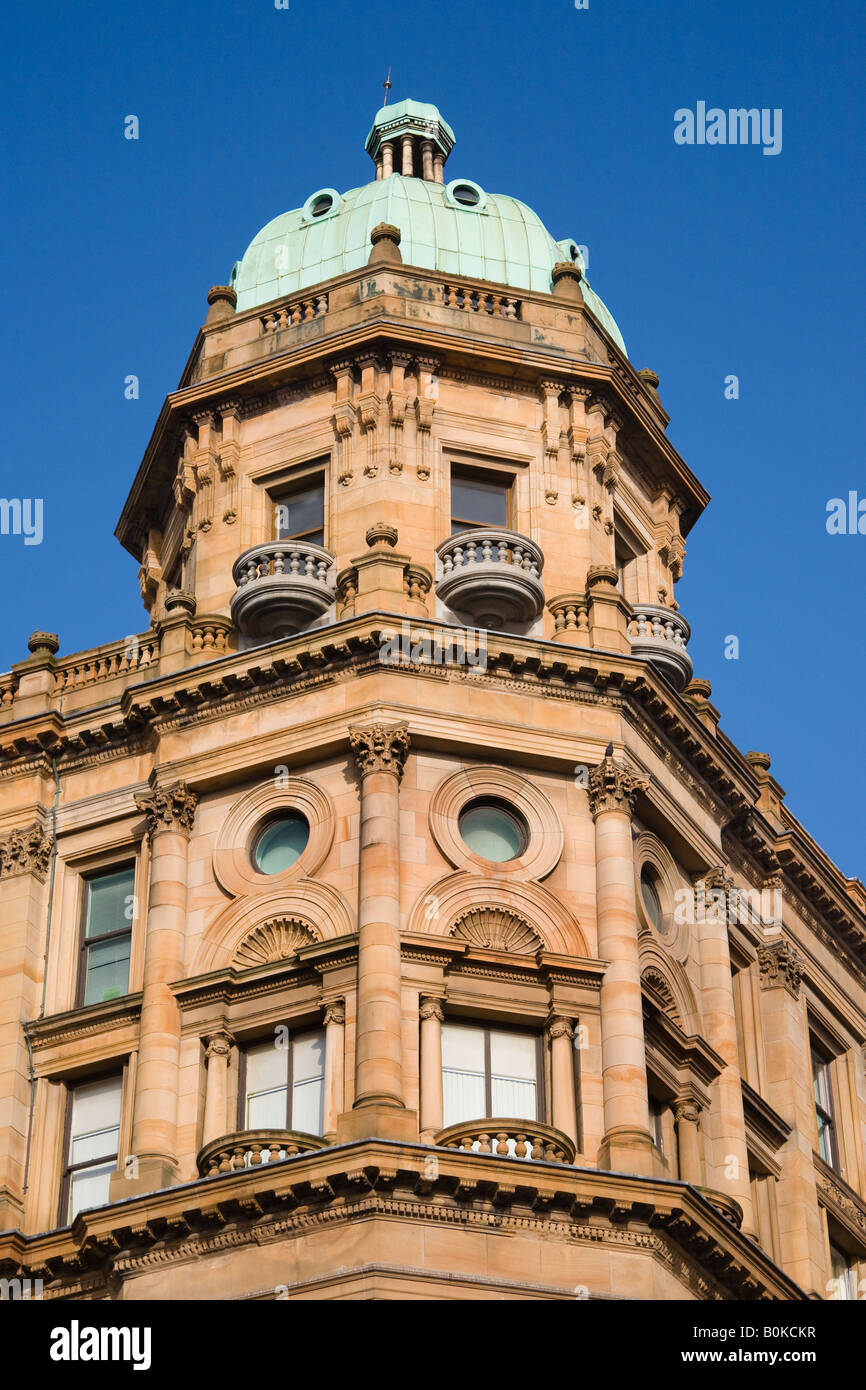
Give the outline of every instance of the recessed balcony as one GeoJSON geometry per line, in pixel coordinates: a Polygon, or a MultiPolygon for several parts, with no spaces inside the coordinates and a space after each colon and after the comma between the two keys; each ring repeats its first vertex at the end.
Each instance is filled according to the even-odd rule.
{"type": "Polygon", "coordinates": [[[541,577],[544,561],[540,547],[523,535],[509,530],[473,528],[462,531],[440,544],[437,549],[437,595],[453,611],[472,617],[481,627],[495,627],[510,621],[525,623],[535,620],[543,610],[544,594],[541,577]]]}
{"type": "Polygon", "coordinates": [[[692,661],[686,649],[690,633],[689,625],[679,612],[659,605],[635,603],[632,619],[628,620],[632,654],[645,659],[655,666],[677,690],[682,690],[692,677],[692,661]]]}
{"type": "Polygon", "coordinates": [[[325,1139],[305,1133],[279,1129],[269,1130],[256,1129],[236,1132],[212,1141],[201,1149],[197,1157],[199,1176],[210,1177],[276,1162],[304,1153],[317,1151],[327,1147],[325,1139]]]}
{"type": "Polygon", "coordinates": [[[436,1146],[486,1155],[492,1155],[527,1161],[543,1161],[567,1164],[573,1163],[576,1151],[574,1143],[566,1134],[542,1122],[513,1119],[488,1118],[455,1124],[441,1131],[436,1137],[436,1146]]]}
{"type": "Polygon", "coordinates": [[[336,581],[334,556],[322,547],[308,542],[272,541],[251,548],[238,557],[233,566],[233,576],[237,589],[231,601],[231,616],[238,629],[246,636],[265,641],[291,635],[309,626],[323,615],[335,601],[336,581]]]}

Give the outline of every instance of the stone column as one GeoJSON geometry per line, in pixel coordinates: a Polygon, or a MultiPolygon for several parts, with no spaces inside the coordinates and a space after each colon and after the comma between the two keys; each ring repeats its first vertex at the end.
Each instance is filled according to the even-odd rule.
{"type": "MultiPolygon", "coordinates": [[[[48,887],[54,839],[41,818],[25,826],[11,830],[0,839],[0,916],[3,944],[3,986],[0,990],[0,1093],[4,1098],[4,1118],[0,1128],[0,1229],[19,1227],[30,1230],[41,1229],[35,1224],[39,1174],[43,1164],[38,1148],[39,1132],[35,1125],[30,1135],[30,1148],[28,1157],[29,1110],[31,1101],[30,1066],[22,1020],[35,1019],[39,1013],[43,982],[48,887]]],[[[67,1008],[74,1000],[64,999],[60,1008],[67,1008]]],[[[56,1191],[53,1196],[56,1212],[56,1191]]]]}
{"type": "Polygon", "coordinates": [[[561,1015],[552,1015],[546,1028],[551,1052],[551,1082],[552,1098],[551,1113],[553,1126],[568,1135],[578,1147],[577,1113],[576,1108],[574,1066],[574,1028],[571,1020],[561,1015]]]}
{"type": "Polygon", "coordinates": [[[815,1116],[808,1029],[804,1000],[800,997],[802,962],[795,947],[780,935],[775,941],[758,947],[761,991],[761,1027],[766,1067],[765,1099],[793,1128],[777,1156],[782,1170],[776,1189],[781,1266],[807,1292],[826,1298],[826,1284],[832,1273],[827,1267],[823,1225],[818,1204],[812,1149],[815,1143],[815,1116]]]}
{"type": "Polygon", "coordinates": [[[444,184],[444,175],[445,155],[440,151],[434,152],[434,181],[440,184],[444,184]]]}
{"type": "Polygon", "coordinates": [[[649,1128],[648,1100],[635,896],[631,822],[635,795],[648,785],[627,766],[613,758],[611,747],[600,764],[591,769],[588,792],[595,825],[598,957],[607,964],[601,990],[602,1061],[605,1133],[598,1154],[598,1167],[650,1175],[653,1162],[653,1143],[649,1128]]]}
{"type": "Polygon", "coordinates": [[[323,1115],[323,1135],[330,1140],[336,1134],[337,1122],[344,1106],[345,1009],[344,999],[340,998],[329,1001],[324,1007],[325,1041],[324,1100],[323,1115]]]}
{"type": "Polygon", "coordinates": [[[382,177],[387,179],[393,172],[393,160],[394,150],[392,142],[384,142],[381,149],[382,165],[382,177]]]}
{"type": "Polygon", "coordinates": [[[227,1123],[227,1093],[228,1071],[234,1038],[227,1031],[221,1030],[206,1037],[206,1090],[202,1142],[203,1146],[232,1132],[236,1126],[227,1123]]]}
{"type": "Polygon", "coordinates": [[[737,1029],[729,946],[727,913],[728,892],[734,883],[721,866],[708,870],[702,877],[705,893],[697,893],[695,930],[700,965],[702,1030],[707,1040],[725,1061],[726,1067],[713,1085],[711,1106],[703,1121],[709,1144],[710,1169],[705,1180],[709,1187],[729,1193],[743,1209],[743,1230],[750,1235],[755,1233],[738,1054],[737,1029]],[[724,893],[723,910],[707,910],[707,890],[724,893]]]}
{"type": "Polygon", "coordinates": [[[349,728],[349,740],[361,781],[359,872],[357,1013],[355,1049],[355,1098],[352,1112],[342,1115],[338,1128],[338,1140],[370,1136],[417,1139],[417,1116],[404,1109],[402,1070],[401,1006],[399,789],[410,738],[405,724],[390,727],[376,724],[366,728],[349,728]]]}
{"type": "Polygon", "coordinates": [[[413,140],[411,135],[404,135],[402,138],[402,173],[404,177],[411,177],[413,174],[413,140]]]}
{"type": "Polygon", "coordinates": [[[422,163],[422,175],[424,180],[429,181],[434,181],[434,171],[433,156],[434,148],[432,140],[427,139],[422,141],[421,145],[422,163]]]}
{"type": "Polygon", "coordinates": [[[442,1051],[441,1029],[444,1016],[441,999],[423,995],[420,1000],[420,1118],[422,1143],[433,1143],[444,1124],[443,1111],[442,1051]]]}
{"type": "Polygon", "coordinates": [[[674,1107],[680,1179],[688,1183],[699,1186],[704,1184],[704,1176],[701,1149],[700,1129],[701,1107],[691,1097],[678,1099],[674,1107]]]}
{"type": "Polygon", "coordinates": [[[151,846],[150,883],[145,945],[139,1055],[133,1113],[132,1153],[138,1160],[138,1178],[124,1181],[123,1195],[160,1189],[177,1181],[176,1129],[179,1085],[180,1011],[169,985],[183,976],[187,893],[188,845],[199,797],[183,781],[166,788],[156,788],[135,800],[139,810],[145,814],[151,846]]]}

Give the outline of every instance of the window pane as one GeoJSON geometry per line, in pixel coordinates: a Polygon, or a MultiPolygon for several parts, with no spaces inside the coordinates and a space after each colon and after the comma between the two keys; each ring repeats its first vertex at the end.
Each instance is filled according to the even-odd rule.
{"type": "Polygon", "coordinates": [[[250,1129],[285,1129],[287,1125],[287,1088],[284,1086],[276,1090],[253,1094],[248,1091],[246,1110],[245,1128],[250,1129]]]}
{"type": "Polygon", "coordinates": [[[504,1031],[491,1030],[491,1068],[494,1075],[505,1076],[517,1079],[537,1081],[537,1054],[536,1039],[534,1035],[504,1031]]]}
{"type": "Polygon", "coordinates": [[[451,511],[455,524],[454,530],[464,529],[459,524],[483,527],[508,527],[508,498],[509,488],[507,483],[500,484],[453,476],[451,484],[451,511]]]}
{"type": "Polygon", "coordinates": [[[292,1039],[293,1051],[293,1078],[295,1083],[323,1078],[324,1074],[325,1030],[317,1029],[294,1034],[292,1039]]]}
{"type": "Polygon", "coordinates": [[[443,1068],[443,1118],[444,1128],[459,1122],[484,1117],[486,1108],[484,1076],[476,1073],[443,1068]]]}
{"type": "Polygon", "coordinates": [[[288,1074],[288,1046],[277,1046],[275,1037],[246,1048],[246,1087],[248,1095],[287,1086],[288,1074]]]}
{"type": "Polygon", "coordinates": [[[275,501],[277,539],[289,538],[304,533],[307,539],[314,539],[305,534],[311,532],[322,533],[324,525],[324,484],[319,482],[311,486],[282,496],[275,501]]]}
{"type": "Polygon", "coordinates": [[[134,889],[134,866],[129,866],[123,869],[100,875],[87,881],[85,912],[85,936],[90,938],[108,933],[131,928],[132,912],[132,897],[134,889]]]}
{"type": "Polygon", "coordinates": [[[484,1073],[484,1029],[475,1026],[449,1023],[444,1023],[442,1027],[442,1050],[443,1066],[463,1071],[484,1073]]]}
{"type": "Polygon", "coordinates": [[[70,1181],[70,1195],[68,1219],[71,1222],[80,1210],[106,1204],[109,1199],[109,1187],[111,1175],[115,1168],[115,1163],[110,1163],[72,1173],[70,1181]]]}
{"type": "Polygon", "coordinates": [[[492,1115],[504,1118],[537,1119],[536,1082],[519,1081],[508,1077],[500,1077],[494,1074],[492,1078],[492,1115]]]}
{"type": "Polygon", "coordinates": [[[86,973],[83,1004],[87,1005],[120,997],[128,992],[130,949],[130,936],[126,935],[103,942],[98,941],[87,948],[86,973]]]}
{"type": "MultiPolygon", "coordinates": [[[[122,1077],[118,1075],[76,1085],[71,1091],[71,1143],[88,1135],[107,1130],[119,1128],[122,1087],[122,1077]]],[[[112,1152],[109,1147],[100,1151],[104,1154],[112,1152]]]]}
{"type": "Polygon", "coordinates": [[[304,1133],[318,1135],[322,1134],[323,1120],[323,1102],[324,1084],[321,1076],[310,1080],[296,1081],[293,1087],[291,1128],[304,1133]]]}

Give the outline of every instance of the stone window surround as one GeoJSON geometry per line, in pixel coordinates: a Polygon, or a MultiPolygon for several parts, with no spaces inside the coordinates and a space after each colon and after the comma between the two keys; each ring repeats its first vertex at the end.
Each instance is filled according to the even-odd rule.
{"type": "Polygon", "coordinates": [[[315,874],[329,853],[334,837],[336,820],[332,800],[321,788],[307,778],[289,777],[286,786],[276,786],[272,774],[264,782],[241,795],[233,804],[216,835],[212,858],[214,876],[221,886],[234,897],[276,891],[315,874]],[[287,811],[296,811],[303,815],[309,824],[310,832],[308,843],[296,862],[281,873],[266,875],[254,868],[252,853],[254,842],[267,820],[287,811]]]}
{"type": "Polygon", "coordinates": [[[254,530],[265,540],[275,540],[276,530],[274,523],[273,510],[278,494],[287,493],[317,477],[321,478],[324,496],[323,519],[324,548],[328,548],[331,516],[330,493],[331,463],[330,454],[317,451],[307,458],[301,458],[288,463],[284,461],[263,471],[251,474],[251,480],[261,494],[266,511],[263,521],[265,529],[261,531],[262,517],[254,518],[254,530]]]}
{"type": "Polygon", "coordinates": [[[136,910],[131,921],[129,976],[126,994],[118,997],[123,999],[141,989],[145,933],[148,908],[149,854],[141,834],[134,837],[125,834],[108,845],[65,852],[61,845],[58,851],[58,864],[63,878],[55,887],[55,900],[52,910],[52,959],[49,963],[48,986],[46,1004],[52,1014],[91,1007],[80,1002],[81,984],[80,959],[84,928],[85,880],[93,875],[110,872],[130,864],[134,865],[133,892],[136,910]],[[75,953],[71,969],[65,969],[59,958],[60,950],[67,957],[70,943],[75,953]]]}
{"type": "Polygon", "coordinates": [[[675,923],[674,916],[675,892],[685,889],[692,892],[692,886],[681,872],[673,856],[661,840],[650,831],[641,831],[634,841],[635,893],[636,905],[641,932],[649,934],[666,948],[677,961],[683,962],[688,958],[691,941],[689,922],[675,923]],[[661,931],[655,928],[646,911],[641,888],[641,874],[646,866],[654,871],[654,881],[662,907],[663,925],[661,931]]]}
{"type": "Polygon", "coordinates": [[[557,812],[546,794],[527,778],[510,769],[480,764],[467,765],[446,777],[435,789],[430,800],[428,822],[433,840],[448,862],[455,868],[490,877],[499,876],[537,880],[548,876],[560,861],[564,845],[564,832],[557,812]],[[528,826],[528,842],[523,853],[512,860],[494,864],[472,852],[464,842],[459,830],[459,816],[468,803],[481,798],[502,802],[518,811],[528,826]]]}
{"type": "Polygon", "coordinates": [[[509,481],[509,512],[508,529],[530,537],[533,509],[531,498],[532,470],[535,456],[522,453],[506,454],[500,450],[494,453],[469,449],[465,445],[446,436],[438,439],[438,450],[441,463],[440,474],[443,486],[439,489],[438,508],[440,541],[451,536],[452,513],[451,506],[451,482],[452,468],[464,474],[501,474],[504,481],[509,481]]]}

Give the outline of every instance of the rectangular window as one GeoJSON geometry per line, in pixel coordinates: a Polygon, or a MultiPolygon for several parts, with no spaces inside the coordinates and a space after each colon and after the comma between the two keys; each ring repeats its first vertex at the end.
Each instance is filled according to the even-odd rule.
{"type": "Polygon", "coordinates": [[[510,525],[510,507],[511,479],[497,474],[453,470],[451,478],[451,535],[473,528],[509,529],[510,525]]]}
{"type": "Polygon", "coordinates": [[[812,1051],[812,1069],[815,1109],[818,1134],[818,1151],[825,1162],[834,1168],[838,1168],[838,1151],[835,1132],[830,1059],[813,1044],[812,1051]]]}
{"type": "Polygon", "coordinates": [[[467,1120],[490,1117],[538,1120],[540,1107],[540,1040],[537,1034],[467,1024],[445,1023],[442,1029],[444,1127],[467,1120]]]}
{"type": "Polygon", "coordinates": [[[84,880],[82,944],[82,963],[78,1001],[80,1006],[111,1000],[128,993],[132,920],[134,913],[134,893],[135,865],[131,864],[91,876],[84,880]]]}
{"type": "Polygon", "coordinates": [[[651,1132],[657,1149],[664,1155],[665,1151],[664,1132],[664,1114],[665,1106],[663,1101],[650,1094],[649,1099],[649,1113],[651,1132]]]}
{"type": "Polygon", "coordinates": [[[858,1277],[857,1264],[848,1253],[831,1243],[830,1247],[832,1280],[827,1297],[832,1300],[858,1301],[858,1277]]]}
{"type": "Polygon", "coordinates": [[[70,1088],[67,1121],[69,1134],[61,1202],[61,1222],[65,1224],[73,1221],[79,1211],[105,1204],[109,1199],[109,1180],[117,1165],[121,1111],[122,1081],[120,1074],[78,1084],[70,1088]]]}
{"type": "Polygon", "coordinates": [[[275,538],[279,540],[293,539],[324,546],[324,479],[320,476],[272,498],[274,510],[275,538]]]}
{"type": "Polygon", "coordinates": [[[325,1035],[322,1028],[291,1032],[283,1045],[282,1039],[274,1038],[248,1046],[244,1053],[245,1072],[239,1128],[247,1130],[260,1129],[287,1129],[321,1136],[323,1121],[325,1035]]]}

